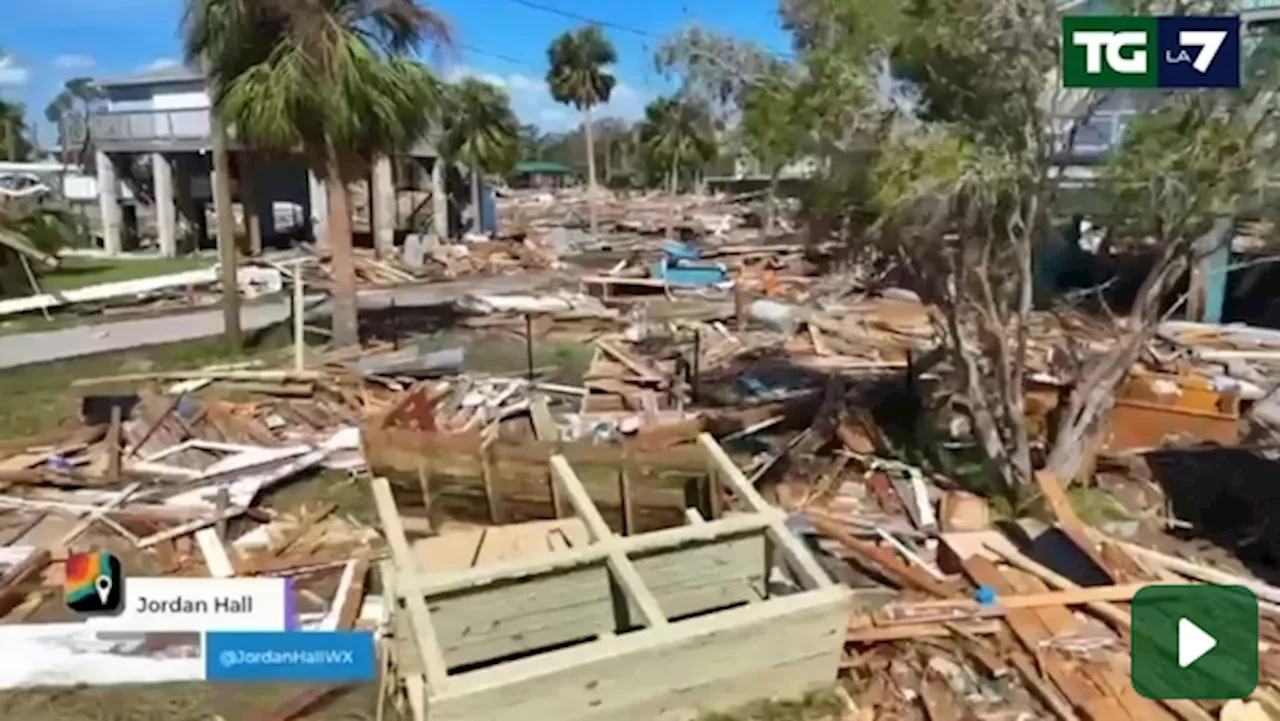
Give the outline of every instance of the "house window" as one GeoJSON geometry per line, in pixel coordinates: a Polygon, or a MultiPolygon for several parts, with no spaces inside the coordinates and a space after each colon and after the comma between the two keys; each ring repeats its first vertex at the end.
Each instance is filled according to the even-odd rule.
{"type": "Polygon", "coordinates": [[[1090,152],[1105,151],[1112,146],[1116,128],[1116,118],[1112,116],[1095,116],[1077,126],[1071,150],[1078,152],[1090,152]]]}

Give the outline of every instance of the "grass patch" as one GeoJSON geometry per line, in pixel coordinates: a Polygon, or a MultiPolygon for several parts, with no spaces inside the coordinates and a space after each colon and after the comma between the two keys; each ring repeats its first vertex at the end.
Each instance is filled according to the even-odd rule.
{"type": "Polygon", "coordinates": [[[1093,526],[1097,526],[1110,522],[1126,520],[1130,517],[1125,508],[1107,492],[1097,487],[1089,487],[1073,486],[1068,488],[1066,494],[1069,502],[1079,517],[1086,523],[1093,526]]]}
{"type": "Polygon", "coordinates": [[[59,267],[43,275],[39,280],[41,288],[47,291],[65,291],[99,284],[131,280],[206,268],[216,264],[214,259],[201,257],[155,258],[124,260],[73,257],[65,257],[59,267]]]}
{"type": "MultiPolygon", "coordinates": [[[[80,379],[122,374],[193,369],[209,365],[259,359],[283,358],[282,354],[290,342],[288,329],[280,328],[264,335],[243,351],[233,351],[221,337],[210,338],[19,367],[0,373],[0,438],[15,438],[34,435],[54,429],[76,417],[81,389],[72,389],[72,383],[80,379]]],[[[123,387],[99,386],[82,390],[103,393],[135,390],[135,383],[123,387]]]]}
{"type": "MultiPolygon", "coordinates": [[[[262,718],[308,687],[302,684],[267,683],[219,684],[187,682],[157,684],[51,689],[27,689],[0,693],[0,717],[33,721],[209,721],[215,718],[231,720],[262,718]]],[[[307,712],[296,717],[296,721],[372,721],[378,692],[376,683],[364,683],[351,686],[321,702],[307,712]]],[[[394,714],[388,714],[389,719],[402,718],[394,714]]]]}

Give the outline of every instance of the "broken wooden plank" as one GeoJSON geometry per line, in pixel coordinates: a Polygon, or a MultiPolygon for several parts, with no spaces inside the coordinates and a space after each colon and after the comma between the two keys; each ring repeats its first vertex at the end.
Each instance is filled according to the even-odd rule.
{"type": "Polygon", "coordinates": [[[880,626],[865,626],[847,631],[846,642],[877,642],[926,638],[945,638],[954,634],[948,626],[954,626],[974,635],[991,635],[999,633],[1004,625],[997,620],[984,620],[982,621],[963,621],[950,624],[938,623],[903,624],[884,627],[880,626]]]}
{"type": "Polygon", "coordinates": [[[892,625],[898,623],[938,622],[946,620],[964,620],[1005,616],[1010,610],[1087,604],[1099,601],[1129,601],[1149,583],[1091,587],[1029,594],[999,595],[993,603],[983,604],[970,600],[944,600],[910,603],[890,604],[874,614],[873,618],[878,625],[892,625]]]}
{"type": "MultiPolygon", "coordinates": [[[[1044,671],[1066,699],[1087,718],[1093,721],[1126,721],[1129,717],[1117,700],[1104,690],[1097,687],[1055,649],[1043,647],[1055,637],[1034,608],[1010,610],[1004,618],[1031,658],[1038,658],[1044,671]]],[[[991,587],[999,593],[1016,593],[1015,589],[990,560],[981,556],[972,556],[963,560],[964,571],[975,583],[991,587]]]]}
{"type": "Polygon", "coordinates": [[[657,383],[662,381],[663,377],[606,339],[597,339],[594,345],[645,381],[657,383]]]}
{"type": "Polygon", "coordinates": [[[27,557],[4,572],[0,577],[0,617],[1,619],[26,599],[27,592],[23,589],[36,581],[52,561],[52,555],[49,549],[40,548],[31,552],[27,557]]]}

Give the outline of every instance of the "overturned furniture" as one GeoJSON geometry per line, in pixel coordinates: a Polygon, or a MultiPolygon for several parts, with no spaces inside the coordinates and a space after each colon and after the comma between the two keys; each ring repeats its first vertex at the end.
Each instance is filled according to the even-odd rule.
{"type": "Polygon", "coordinates": [[[393,675],[406,694],[415,719],[470,721],[509,719],[678,721],[764,697],[790,698],[834,681],[849,615],[849,589],[832,583],[807,549],[786,529],[784,513],[769,506],[709,435],[698,438],[714,483],[722,484],[736,497],[745,512],[707,520],[691,508],[687,525],[630,536],[615,536],[564,457],[552,458],[554,479],[586,527],[591,543],[535,558],[446,574],[417,572],[387,480],[374,480],[374,495],[393,558],[383,566],[385,596],[390,602],[393,675]],[[774,561],[793,583],[788,592],[771,593],[774,561]]]}

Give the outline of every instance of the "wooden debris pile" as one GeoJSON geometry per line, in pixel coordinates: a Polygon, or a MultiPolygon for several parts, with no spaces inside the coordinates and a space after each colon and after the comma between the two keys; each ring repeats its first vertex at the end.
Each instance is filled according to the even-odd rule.
{"type": "MultiPolygon", "coordinates": [[[[740,228],[751,226],[759,227],[759,219],[753,208],[742,201],[758,199],[756,195],[739,196],[715,195],[672,195],[658,191],[642,193],[622,193],[598,188],[598,221],[602,231],[618,234],[633,233],[653,235],[666,233],[669,229],[686,230],[695,234],[725,236],[740,228]]],[[[587,190],[569,188],[555,191],[515,190],[504,191],[499,198],[499,212],[511,234],[538,236],[556,227],[585,228],[589,221],[587,190]]]]}
{"type": "Polygon", "coordinates": [[[983,501],[906,465],[876,457],[862,429],[847,425],[839,435],[843,449],[833,458],[831,470],[803,491],[785,483],[776,492],[782,504],[805,519],[820,548],[849,564],[844,579],[857,588],[857,608],[849,623],[843,671],[856,703],[867,718],[934,719],[1047,717],[1114,721],[1158,719],[1207,721],[1222,712],[1223,702],[1151,700],[1136,693],[1129,678],[1130,601],[1146,585],[1221,583],[1246,585],[1257,593],[1262,611],[1261,681],[1250,703],[1270,705],[1280,684],[1280,618],[1269,601],[1280,589],[1107,536],[1086,525],[1073,511],[1056,479],[1041,473],[1036,480],[1057,524],[1036,530],[1024,525],[1034,544],[995,530],[983,501]],[[1033,557],[1031,549],[1059,548],[1051,569],[1046,556],[1033,557]]]}
{"type": "MultiPolygon", "coordinates": [[[[554,248],[526,240],[500,240],[469,243],[447,243],[424,249],[420,266],[410,265],[403,256],[379,257],[370,249],[354,248],[353,262],[358,286],[368,288],[389,287],[411,283],[484,275],[507,275],[553,268],[559,263],[554,248]]],[[[307,265],[307,287],[331,288],[334,281],[331,255],[316,253],[317,262],[307,265]]]]}

